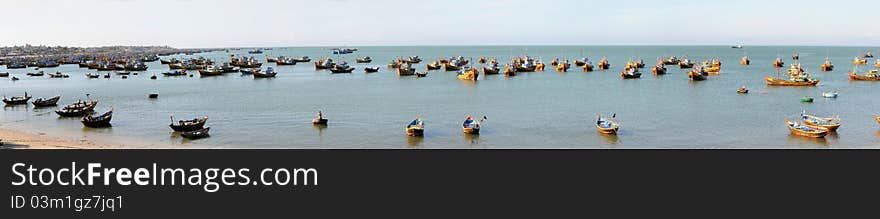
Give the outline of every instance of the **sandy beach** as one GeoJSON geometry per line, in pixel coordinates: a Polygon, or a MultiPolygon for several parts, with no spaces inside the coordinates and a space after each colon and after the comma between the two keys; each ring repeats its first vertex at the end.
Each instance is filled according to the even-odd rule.
{"type": "Polygon", "coordinates": [[[118,146],[112,146],[107,144],[85,139],[67,139],[49,136],[44,133],[30,133],[22,131],[4,129],[0,129],[0,142],[2,142],[0,148],[7,149],[96,149],[119,148],[118,146]]]}

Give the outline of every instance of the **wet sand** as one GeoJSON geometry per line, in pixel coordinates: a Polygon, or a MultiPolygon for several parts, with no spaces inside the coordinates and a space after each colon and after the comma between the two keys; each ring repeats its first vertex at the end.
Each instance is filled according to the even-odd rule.
{"type": "Polygon", "coordinates": [[[119,146],[114,146],[101,142],[85,139],[68,139],[50,136],[49,136],[44,133],[32,133],[21,131],[5,129],[0,129],[0,142],[2,142],[0,148],[7,149],[95,149],[122,148],[119,146]]]}

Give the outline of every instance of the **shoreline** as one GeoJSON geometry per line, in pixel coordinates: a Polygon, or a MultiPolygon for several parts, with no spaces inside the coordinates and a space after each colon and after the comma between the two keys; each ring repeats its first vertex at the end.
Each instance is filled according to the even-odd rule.
{"type": "Polygon", "coordinates": [[[51,136],[41,132],[37,133],[30,133],[25,131],[0,128],[0,148],[5,149],[102,149],[123,148],[104,142],[100,142],[88,139],[81,139],[77,140],[51,136]]]}

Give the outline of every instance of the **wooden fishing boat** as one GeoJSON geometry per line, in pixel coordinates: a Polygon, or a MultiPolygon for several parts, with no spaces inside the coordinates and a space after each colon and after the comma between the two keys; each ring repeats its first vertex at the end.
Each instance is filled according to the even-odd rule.
{"type": "Polygon", "coordinates": [[[40,76],[44,76],[46,74],[42,71],[37,71],[39,72],[30,72],[26,73],[27,76],[36,77],[40,76]]]}
{"type": "Polygon", "coordinates": [[[792,55],[792,59],[795,60],[799,60],[799,53],[795,53],[792,55]]]}
{"type": "Polygon", "coordinates": [[[397,67],[396,69],[396,73],[397,71],[398,76],[410,76],[415,75],[416,71],[416,69],[411,67],[412,66],[408,63],[404,63],[397,67]]]}
{"type": "Polygon", "coordinates": [[[366,73],[374,73],[379,71],[380,69],[380,67],[365,67],[364,69],[366,73]]]}
{"type": "Polygon", "coordinates": [[[819,80],[811,79],[803,80],[799,81],[782,79],[778,78],[774,78],[766,75],[765,80],[767,85],[774,86],[816,86],[819,82],[819,80]]]}
{"type": "Polygon", "coordinates": [[[298,62],[292,59],[288,58],[278,58],[280,59],[276,59],[275,63],[280,66],[283,65],[296,65],[298,62]]]}
{"type": "Polygon", "coordinates": [[[719,74],[721,69],[721,67],[719,66],[705,66],[704,69],[707,73],[714,74],[719,74]]]}
{"type": "Polygon", "coordinates": [[[857,65],[866,65],[867,63],[867,59],[861,58],[857,58],[859,57],[855,58],[852,62],[852,64],[857,65]]]}
{"type": "Polygon", "coordinates": [[[795,135],[813,138],[822,138],[826,136],[829,132],[826,130],[811,127],[797,122],[793,122],[789,120],[784,120],[787,126],[791,133],[795,135]]]}
{"type": "Polygon", "coordinates": [[[282,57],[276,58],[274,58],[267,56],[266,57],[267,62],[272,63],[272,62],[276,62],[280,59],[282,59],[282,57]]]}
{"type": "Polygon", "coordinates": [[[784,63],[781,58],[777,58],[773,63],[773,66],[776,68],[780,68],[784,67],[784,63]]]}
{"type": "Polygon", "coordinates": [[[691,81],[702,81],[707,79],[708,73],[699,68],[698,69],[694,69],[688,72],[688,76],[691,81]]]}
{"type": "Polygon", "coordinates": [[[94,74],[90,73],[86,73],[85,76],[90,79],[100,78],[101,75],[96,73],[94,74]]]}
{"type": "Polygon", "coordinates": [[[834,67],[834,66],[831,62],[829,57],[826,57],[825,61],[820,67],[822,72],[832,71],[834,67]]]}
{"type": "Polygon", "coordinates": [[[316,70],[328,69],[332,68],[336,66],[336,62],[335,64],[332,59],[328,58],[325,59],[321,61],[318,61],[314,62],[314,63],[316,70]]]}
{"type": "Polygon", "coordinates": [[[445,71],[457,71],[461,70],[461,66],[457,66],[451,63],[448,63],[444,64],[445,71]]]}
{"type": "Polygon", "coordinates": [[[463,123],[462,127],[463,129],[463,133],[468,134],[472,134],[477,135],[480,133],[481,125],[482,121],[486,119],[485,115],[480,121],[473,120],[472,116],[468,115],[463,123]]]}
{"type": "Polygon", "coordinates": [[[428,73],[429,72],[417,72],[415,73],[416,77],[422,78],[420,77],[427,77],[428,73]]]}
{"type": "Polygon", "coordinates": [[[401,63],[401,61],[399,60],[394,61],[394,60],[392,61],[386,66],[390,69],[395,69],[400,67],[401,63]]]}
{"type": "Polygon", "coordinates": [[[337,65],[332,68],[328,69],[332,72],[330,73],[352,73],[355,69],[355,68],[347,66],[348,65],[337,65]]]}
{"type": "Polygon", "coordinates": [[[165,76],[185,76],[187,75],[186,70],[174,70],[176,71],[166,72],[161,73],[165,76]]]}
{"type": "Polygon", "coordinates": [[[372,61],[371,57],[367,56],[359,58],[356,59],[356,63],[371,63],[372,61]]]}
{"type": "Polygon", "coordinates": [[[800,102],[806,103],[810,103],[814,102],[814,98],[807,96],[800,98],[800,102]]]}
{"type": "Polygon", "coordinates": [[[424,61],[418,56],[412,56],[402,60],[400,60],[404,63],[415,64],[421,63],[419,62],[424,61]]]}
{"type": "Polygon", "coordinates": [[[175,69],[187,69],[187,68],[184,64],[180,63],[173,63],[168,65],[170,69],[174,70],[175,69]]]}
{"type": "Polygon", "coordinates": [[[157,93],[150,93],[149,95],[148,93],[148,98],[150,99],[154,99],[158,98],[159,94],[157,93]]]}
{"type": "Polygon", "coordinates": [[[835,91],[823,91],[822,93],[822,97],[825,98],[837,98],[839,95],[839,93],[835,91]]]}
{"type": "Polygon", "coordinates": [[[646,67],[646,63],[645,65],[644,60],[640,59],[634,62],[633,63],[634,67],[637,68],[642,69],[640,68],[644,68],[646,67]]]}
{"type": "Polygon", "coordinates": [[[35,107],[44,107],[57,106],[57,102],[60,100],[61,96],[56,96],[54,97],[46,99],[44,98],[39,98],[35,99],[32,103],[35,107]]]}
{"type": "Polygon", "coordinates": [[[308,56],[304,56],[299,58],[295,58],[292,60],[299,62],[311,62],[311,60],[308,56]]]}
{"type": "Polygon", "coordinates": [[[407,125],[405,130],[407,135],[417,137],[424,136],[424,123],[421,119],[417,117],[417,118],[407,125]]]}
{"type": "Polygon", "coordinates": [[[323,111],[318,111],[318,114],[316,118],[312,120],[313,125],[327,125],[328,123],[328,119],[324,118],[322,112],[323,111]]]}
{"type": "Polygon", "coordinates": [[[111,110],[105,113],[98,116],[94,116],[90,115],[86,116],[81,119],[81,122],[84,126],[92,128],[110,127],[111,126],[110,122],[112,118],[113,110],[112,108],[111,110]]]}
{"type": "Polygon", "coordinates": [[[663,64],[662,63],[657,65],[656,64],[653,68],[652,66],[652,72],[656,75],[661,75],[666,74],[667,70],[663,64]]]}
{"type": "Polygon", "coordinates": [[[669,56],[671,57],[663,58],[662,60],[662,64],[665,65],[677,65],[681,62],[680,61],[677,57],[673,56],[669,56]]]}
{"type": "Polygon", "coordinates": [[[277,74],[277,73],[272,67],[268,67],[266,71],[267,72],[255,71],[257,72],[252,72],[253,77],[256,78],[271,78],[276,76],[277,74]]]}
{"type": "Polygon", "coordinates": [[[145,71],[149,68],[148,67],[146,64],[142,63],[130,63],[123,65],[123,67],[124,70],[135,71],[145,71]]]}
{"type": "Polygon", "coordinates": [[[695,65],[695,63],[694,63],[688,59],[684,59],[680,61],[679,60],[678,66],[679,64],[680,69],[686,69],[693,68],[695,65]]]}
{"type": "Polygon", "coordinates": [[[878,73],[878,70],[872,70],[870,71],[864,75],[858,75],[853,72],[849,72],[849,76],[850,80],[857,81],[880,81],[880,73],[878,73]]]}
{"type": "Polygon", "coordinates": [[[875,113],[874,117],[875,121],[879,124],[880,124],[880,115],[876,115],[875,113]]]}
{"type": "Polygon", "coordinates": [[[106,73],[103,77],[104,78],[111,78],[111,77],[110,73],[106,73]]]}
{"type": "Polygon", "coordinates": [[[488,61],[487,60],[485,57],[481,57],[478,59],[478,63],[480,64],[484,64],[488,61]]]}
{"type": "Polygon", "coordinates": [[[457,76],[458,79],[462,80],[477,81],[478,79],[479,73],[476,69],[472,68],[469,69],[459,73],[457,76]]]}
{"type": "Polygon", "coordinates": [[[252,74],[256,72],[260,72],[263,70],[259,68],[253,68],[251,69],[240,69],[239,71],[240,73],[245,75],[252,74]]]}
{"type": "Polygon", "coordinates": [[[7,98],[5,95],[2,101],[7,105],[20,105],[27,104],[28,102],[32,97],[25,92],[24,96],[15,96],[7,98]]]}
{"type": "Polygon", "coordinates": [[[169,126],[171,129],[177,132],[195,131],[203,128],[206,123],[208,119],[208,115],[201,118],[197,118],[190,120],[180,120],[175,123],[173,115],[171,117],[171,123],[169,126]]]}
{"type": "Polygon", "coordinates": [[[501,71],[500,67],[497,66],[497,65],[493,65],[495,66],[483,67],[481,69],[484,75],[495,75],[500,73],[501,71]]]}
{"type": "Polygon", "coordinates": [[[742,65],[750,65],[750,58],[749,60],[748,56],[745,56],[741,58],[740,63],[742,65]]]}
{"type": "Polygon", "coordinates": [[[263,52],[263,51],[259,49],[254,49],[256,50],[251,50],[247,52],[250,54],[262,54],[263,52]]]}
{"type": "Polygon", "coordinates": [[[64,117],[78,117],[83,116],[87,114],[91,114],[98,103],[98,101],[92,101],[86,102],[81,100],[73,104],[69,105],[55,111],[59,116],[64,117]]]}
{"type": "Polygon", "coordinates": [[[874,57],[872,53],[869,51],[865,53],[861,56],[864,58],[872,58],[874,57]]]}
{"type": "Polygon", "coordinates": [[[558,58],[553,58],[555,59],[551,60],[551,63],[550,61],[551,66],[556,66],[560,63],[559,62],[558,58]]]}
{"type": "Polygon", "coordinates": [[[438,61],[435,61],[426,65],[427,70],[440,70],[443,66],[443,64],[438,61]]]}
{"type": "Polygon", "coordinates": [[[877,59],[874,65],[876,69],[877,68],[880,68],[880,59],[877,59]]]}
{"type": "Polygon", "coordinates": [[[534,72],[537,70],[537,66],[531,65],[521,64],[523,65],[519,65],[515,66],[516,73],[517,72],[534,72]]]}
{"type": "Polygon", "coordinates": [[[173,58],[169,60],[160,60],[160,63],[164,65],[172,64],[176,64],[181,62],[181,60],[174,58],[173,58]]]}
{"type": "Polygon", "coordinates": [[[71,77],[67,74],[64,74],[60,72],[55,72],[57,73],[52,73],[48,74],[49,78],[68,78],[71,77]]]}
{"type": "Polygon", "coordinates": [[[211,65],[204,69],[199,69],[198,71],[200,75],[200,76],[204,77],[209,76],[216,76],[224,74],[224,71],[218,67],[211,65]]]}
{"type": "Polygon", "coordinates": [[[585,72],[592,72],[594,70],[594,66],[593,64],[588,62],[589,63],[586,63],[582,66],[581,67],[584,73],[585,72]]]}
{"type": "Polygon", "coordinates": [[[803,120],[804,124],[810,127],[818,129],[822,129],[826,130],[830,132],[835,132],[842,125],[840,117],[826,118],[807,114],[804,112],[800,115],[803,120]]]}
{"type": "Polygon", "coordinates": [[[607,118],[602,116],[603,115],[598,115],[597,117],[596,127],[598,132],[602,134],[615,135],[616,135],[619,130],[620,127],[618,123],[614,122],[613,120],[616,116],[616,114],[613,114],[611,118],[607,118]]]}
{"type": "Polygon", "coordinates": [[[0,77],[8,77],[10,75],[9,72],[0,72],[0,77]]]}
{"type": "Polygon", "coordinates": [[[621,72],[621,77],[624,79],[635,79],[640,78],[642,74],[636,69],[638,68],[631,68],[621,72]]]}
{"type": "Polygon", "coordinates": [[[589,62],[589,59],[587,58],[583,58],[581,59],[576,59],[574,63],[575,65],[575,66],[579,67],[583,67],[585,65],[589,62]]]}
{"type": "Polygon", "coordinates": [[[737,88],[737,93],[742,94],[748,94],[749,92],[749,90],[744,86],[742,87],[738,89],[737,88]]]}
{"type": "Polygon", "coordinates": [[[515,69],[509,66],[509,64],[505,64],[505,67],[503,72],[505,76],[511,77],[516,75],[516,73],[515,69]]]}
{"type": "Polygon", "coordinates": [[[204,128],[192,131],[185,131],[180,133],[181,137],[182,137],[193,140],[198,139],[209,137],[210,135],[209,136],[210,127],[206,127],[208,128],[204,128]]]}
{"type": "Polygon", "coordinates": [[[557,72],[567,72],[571,65],[568,61],[569,60],[566,60],[561,63],[558,64],[555,68],[557,72]]]}

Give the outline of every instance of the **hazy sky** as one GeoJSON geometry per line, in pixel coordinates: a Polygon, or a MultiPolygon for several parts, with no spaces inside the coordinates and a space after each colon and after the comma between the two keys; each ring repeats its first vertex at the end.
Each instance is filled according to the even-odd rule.
{"type": "Polygon", "coordinates": [[[0,0],[4,21],[0,29],[0,46],[21,45],[27,43],[35,45],[96,46],[109,45],[166,45],[178,47],[316,46],[401,45],[702,45],[728,45],[741,42],[750,45],[839,45],[872,46],[880,45],[879,3],[875,0],[824,1],[804,0],[746,0],[724,1],[672,0],[598,0],[451,0],[433,1],[411,0],[105,0],[0,0]]]}

